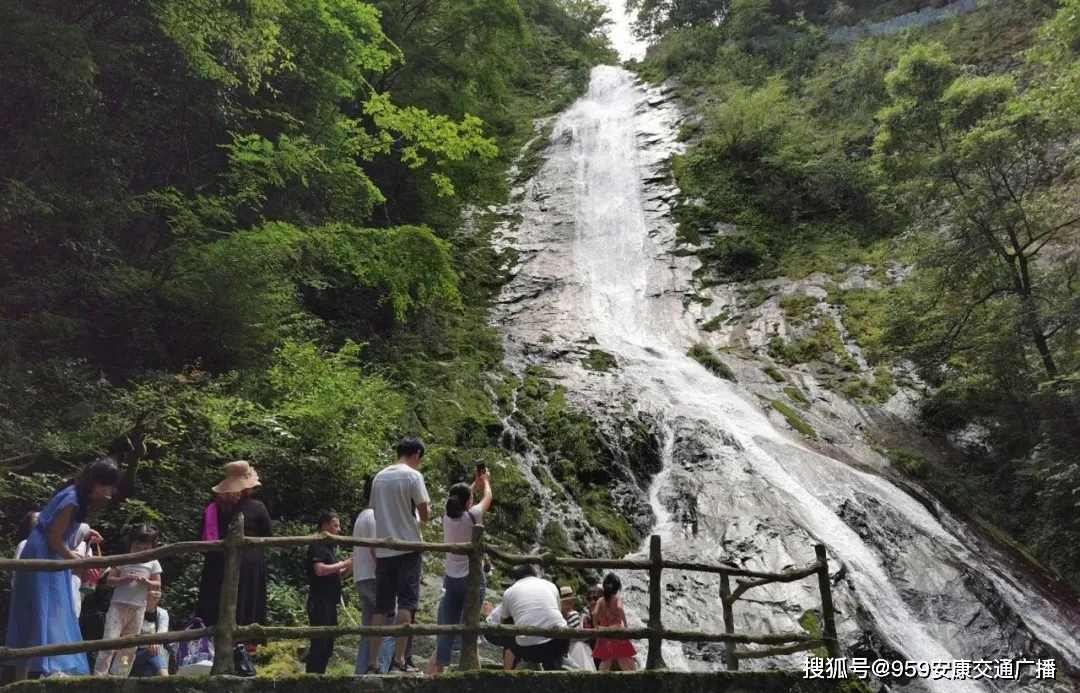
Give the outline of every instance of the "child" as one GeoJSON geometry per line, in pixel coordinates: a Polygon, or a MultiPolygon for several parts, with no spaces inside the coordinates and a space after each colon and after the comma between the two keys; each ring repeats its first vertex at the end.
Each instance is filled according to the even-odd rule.
{"type": "MultiPolygon", "coordinates": [[[[594,626],[598,628],[611,627],[626,627],[626,621],[621,594],[621,582],[615,574],[608,574],[603,581],[603,598],[597,602],[592,614],[594,626]]],[[[633,671],[636,667],[636,650],[628,640],[613,640],[600,637],[597,641],[593,654],[595,659],[601,660],[599,671],[611,671],[612,660],[617,660],[620,671],[633,671]]]]}
{"type": "MultiPolygon", "coordinates": [[[[160,591],[161,581],[161,567],[157,559],[149,562],[124,566],[116,570],[110,569],[105,585],[115,588],[105,620],[103,639],[110,639],[138,634],[141,630],[147,605],[149,589],[160,591]]],[[[129,553],[136,553],[153,549],[157,540],[156,529],[144,523],[132,528],[129,538],[129,553]]],[[[113,667],[113,661],[118,652],[113,650],[98,652],[94,674],[101,676],[107,675],[113,667]]],[[[120,667],[116,671],[119,676],[126,677],[133,662],[135,648],[128,648],[119,652],[120,667]]]]}
{"type": "MultiPolygon", "coordinates": [[[[168,653],[164,646],[160,645],[140,646],[136,651],[130,676],[141,677],[168,676],[168,653]]],[[[147,603],[141,628],[140,635],[146,635],[167,632],[169,628],[169,616],[166,610],[159,605],[162,594],[160,590],[149,589],[147,595],[147,603]]],[[[113,663],[112,674],[117,674],[119,667],[118,659],[113,663]]]]}

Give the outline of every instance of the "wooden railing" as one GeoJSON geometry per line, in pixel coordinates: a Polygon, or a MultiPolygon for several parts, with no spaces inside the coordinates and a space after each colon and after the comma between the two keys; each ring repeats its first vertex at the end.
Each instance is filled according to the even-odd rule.
{"type": "Polygon", "coordinates": [[[463,669],[478,669],[477,637],[490,634],[576,639],[596,638],[648,640],[647,669],[664,668],[660,650],[663,641],[725,643],[727,669],[738,669],[738,660],[793,653],[825,647],[830,657],[839,657],[825,547],[816,545],[816,562],[778,573],[758,572],[727,566],[662,560],[660,536],[651,536],[649,558],[598,559],[562,557],[547,553],[536,555],[516,555],[486,544],[484,526],[474,524],[470,543],[430,543],[356,538],[324,534],[288,537],[244,537],[242,517],[233,521],[224,540],[204,542],[182,542],[138,553],[70,560],[0,559],[0,571],[30,571],[49,572],[114,567],[185,554],[224,551],[226,559],[217,626],[209,628],[23,648],[0,647],[0,661],[175,643],[213,637],[215,655],[211,674],[232,674],[234,643],[262,639],[306,639],[345,635],[368,637],[423,635],[463,635],[459,666],[463,669]],[[289,548],[325,544],[469,555],[470,564],[464,624],[445,625],[415,624],[380,626],[287,627],[252,625],[239,626],[235,619],[241,555],[245,549],[289,548]],[[528,564],[574,568],[648,570],[650,603],[646,628],[601,628],[591,629],[547,628],[481,623],[480,583],[484,553],[510,565],[528,564]],[[745,634],[735,633],[732,606],[749,589],[771,583],[793,582],[817,574],[822,600],[822,636],[793,633],[745,634]],[[662,571],[666,569],[719,574],[721,578],[720,597],[723,609],[724,633],[668,630],[662,626],[662,571]],[[755,649],[738,649],[739,644],[766,646],[755,649]],[[737,588],[731,591],[730,578],[736,578],[737,588]]]}

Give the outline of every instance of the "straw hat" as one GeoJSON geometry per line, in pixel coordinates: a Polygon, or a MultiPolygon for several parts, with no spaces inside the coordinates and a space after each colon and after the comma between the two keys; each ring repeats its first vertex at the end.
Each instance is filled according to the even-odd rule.
{"type": "Polygon", "coordinates": [[[236,493],[248,489],[257,487],[261,485],[257,473],[247,460],[239,460],[225,464],[225,479],[220,483],[212,488],[212,492],[221,494],[228,493],[236,493]]]}
{"type": "Polygon", "coordinates": [[[577,596],[569,586],[562,586],[560,589],[560,601],[572,600],[576,600],[577,596]]]}

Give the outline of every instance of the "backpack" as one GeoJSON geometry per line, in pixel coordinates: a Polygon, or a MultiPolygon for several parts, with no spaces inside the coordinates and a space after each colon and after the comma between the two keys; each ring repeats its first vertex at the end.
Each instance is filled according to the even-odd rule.
{"type": "MultiPolygon", "coordinates": [[[[207,635],[196,640],[177,643],[176,656],[179,674],[188,673],[181,670],[190,667],[190,673],[207,673],[214,662],[214,649],[212,638],[207,635]]],[[[184,630],[194,630],[206,627],[203,621],[196,616],[185,626],[184,630]]]]}

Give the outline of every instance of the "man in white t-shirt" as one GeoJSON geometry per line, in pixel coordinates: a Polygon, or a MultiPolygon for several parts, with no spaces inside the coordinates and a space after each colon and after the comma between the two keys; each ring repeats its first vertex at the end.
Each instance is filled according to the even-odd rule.
{"type": "MultiPolygon", "coordinates": [[[[523,565],[514,569],[515,583],[505,591],[501,606],[504,623],[511,618],[514,625],[548,628],[567,628],[567,623],[561,611],[559,590],[554,583],[538,577],[535,566],[523,565]]],[[[561,669],[565,665],[570,643],[569,639],[553,639],[541,636],[517,636],[518,649],[515,653],[520,661],[538,664],[545,670],[561,669]]]]}
{"type": "MultiPolygon", "coordinates": [[[[373,507],[377,538],[416,542],[424,541],[419,526],[430,519],[430,500],[423,476],[418,470],[426,448],[420,439],[411,436],[403,439],[397,446],[397,461],[378,473],[373,481],[369,505],[373,507]]],[[[422,560],[420,552],[380,548],[376,550],[375,581],[375,610],[371,622],[372,626],[386,625],[387,615],[397,609],[397,624],[412,623],[414,613],[418,607],[422,560]]],[[[412,664],[406,664],[405,655],[408,637],[398,637],[396,643],[394,658],[388,671],[392,674],[420,673],[412,664]]],[[[378,658],[379,642],[373,639],[369,647],[369,664],[366,673],[377,673],[376,667],[370,663],[378,658]]]]}

